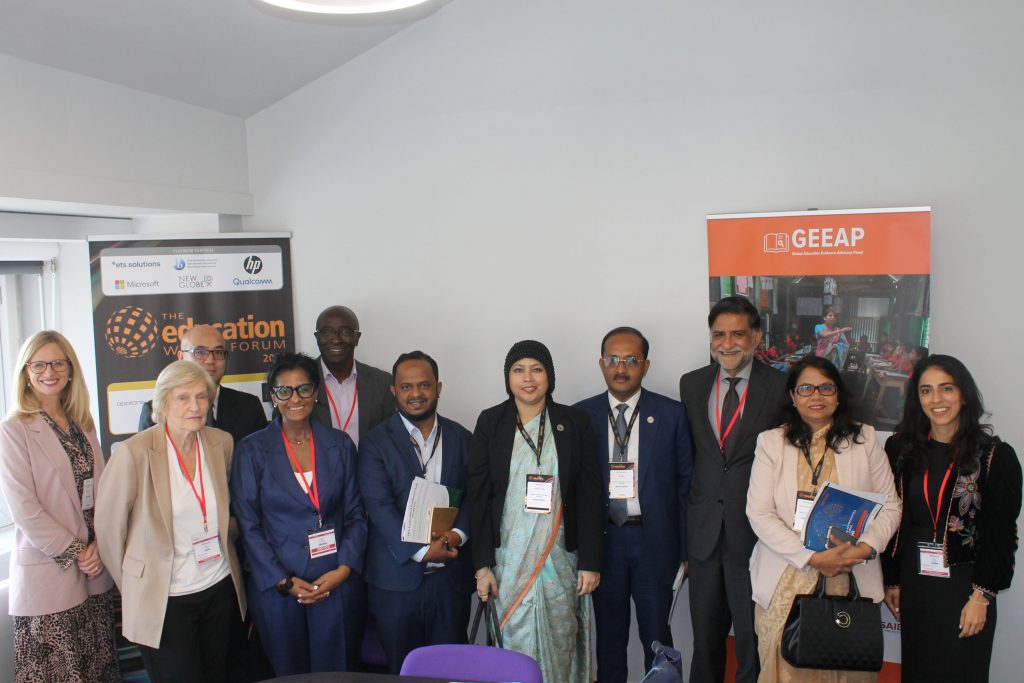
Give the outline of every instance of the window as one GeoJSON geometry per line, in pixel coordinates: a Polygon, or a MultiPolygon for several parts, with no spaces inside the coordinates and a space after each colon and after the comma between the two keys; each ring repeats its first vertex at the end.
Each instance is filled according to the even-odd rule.
{"type": "MultiPolygon", "coordinates": [[[[11,407],[9,401],[17,369],[13,367],[22,343],[35,332],[45,328],[47,311],[46,300],[48,291],[52,291],[52,283],[45,276],[49,267],[49,261],[0,261],[0,415],[6,416],[11,407]]],[[[11,526],[12,522],[6,502],[0,493],[0,529],[11,526]]],[[[5,566],[0,574],[6,574],[5,566]]]]}

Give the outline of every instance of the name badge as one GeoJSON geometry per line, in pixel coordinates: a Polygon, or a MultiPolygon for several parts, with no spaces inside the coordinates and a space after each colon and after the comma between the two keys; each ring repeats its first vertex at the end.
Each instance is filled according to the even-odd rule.
{"type": "Polygon", "coordinates": [[[630,499],[636,497],[634,474],[636,463],[630,462],[613,462],[609,464],[609,499],[630,499]]]}
{"type": "Polygon", "coordinates": [[[923,576],[929,576],[941,578],[950,578],[950,568],[944,565],[943,548],[942,544],[936,543],[918,542],[919,558],[919,574],[923,576]]]}
{"type": "Polygon", "coordinates": [[[307,531],[310,559],[314,559],[337,553],[337,548],[336,537],[334,528],[329,527],[327,528],[307,531]]]}
{"type": "Polygon", "coordinates": [[[553,507],[554,475],[528,474],[525,499],[525,512],[544,514],[550,513],[553,507]]]}
{"type": "Polygon", "coordinates": [[[210,532],[199,534],[192,536],[192,544],[194,556],[197,566],[201,569],[213,562],[221,559],[222,555],[218,533],[216,529],[212,529],[210,532]]]}
{"type": "Polygon", "coordinates": [[[798,491],[794,516],[793,531],[802,532],[813,505],[815,496],[814,492],[808,491],[798,491]]]}
{"type": "Polygon", "coordinates": [[[83,482],[81,505],[83,511],[92,509],[94,506],[94,478],[90,477],[83,482]]]}

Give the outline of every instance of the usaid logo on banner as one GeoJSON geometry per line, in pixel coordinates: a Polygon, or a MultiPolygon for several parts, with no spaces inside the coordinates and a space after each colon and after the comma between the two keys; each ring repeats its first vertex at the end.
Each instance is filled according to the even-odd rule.
{"type": "Polygon", "coordinates": [[[243,263],[243,267],[246,272],[251,275],[255,275],[262,271],[263,267],[263,262],[257,255],[253,255],[246,258],[243,263]]]}
{"type": "Polygon", "coordinates": [[[788,252],[790,240],[786,233],[769,233],[764,235],[764,245],[763,250],[765,253],[788,252]]]}

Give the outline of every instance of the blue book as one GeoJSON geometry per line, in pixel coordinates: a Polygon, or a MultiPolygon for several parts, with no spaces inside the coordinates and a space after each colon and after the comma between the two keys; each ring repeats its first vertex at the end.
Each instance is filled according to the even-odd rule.
{"type": "Polygon", "coordinates": [[[881,509],[882,495],[857,491],[844,488],[831,482],[827,482],[819,491],[813,504],[803,531],[804,547],[816,551],[823,551],[827,548],[829,531],[833,527],[846,533],[855,539],[859,537],[868,524],[881,509]]]}

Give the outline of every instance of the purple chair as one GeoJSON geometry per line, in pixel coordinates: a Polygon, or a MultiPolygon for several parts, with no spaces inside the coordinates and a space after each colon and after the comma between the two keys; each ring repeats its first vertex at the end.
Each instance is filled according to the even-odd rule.
{"type": "Polygon", "coordinates": [[[543,683],[542,673],[536,661],[525,654],[499,648],[478,645],[452,644],[420,647],[410,652],[404,660],[400,673],[404,676],[417,676],[500,683],[543,683]]]}

